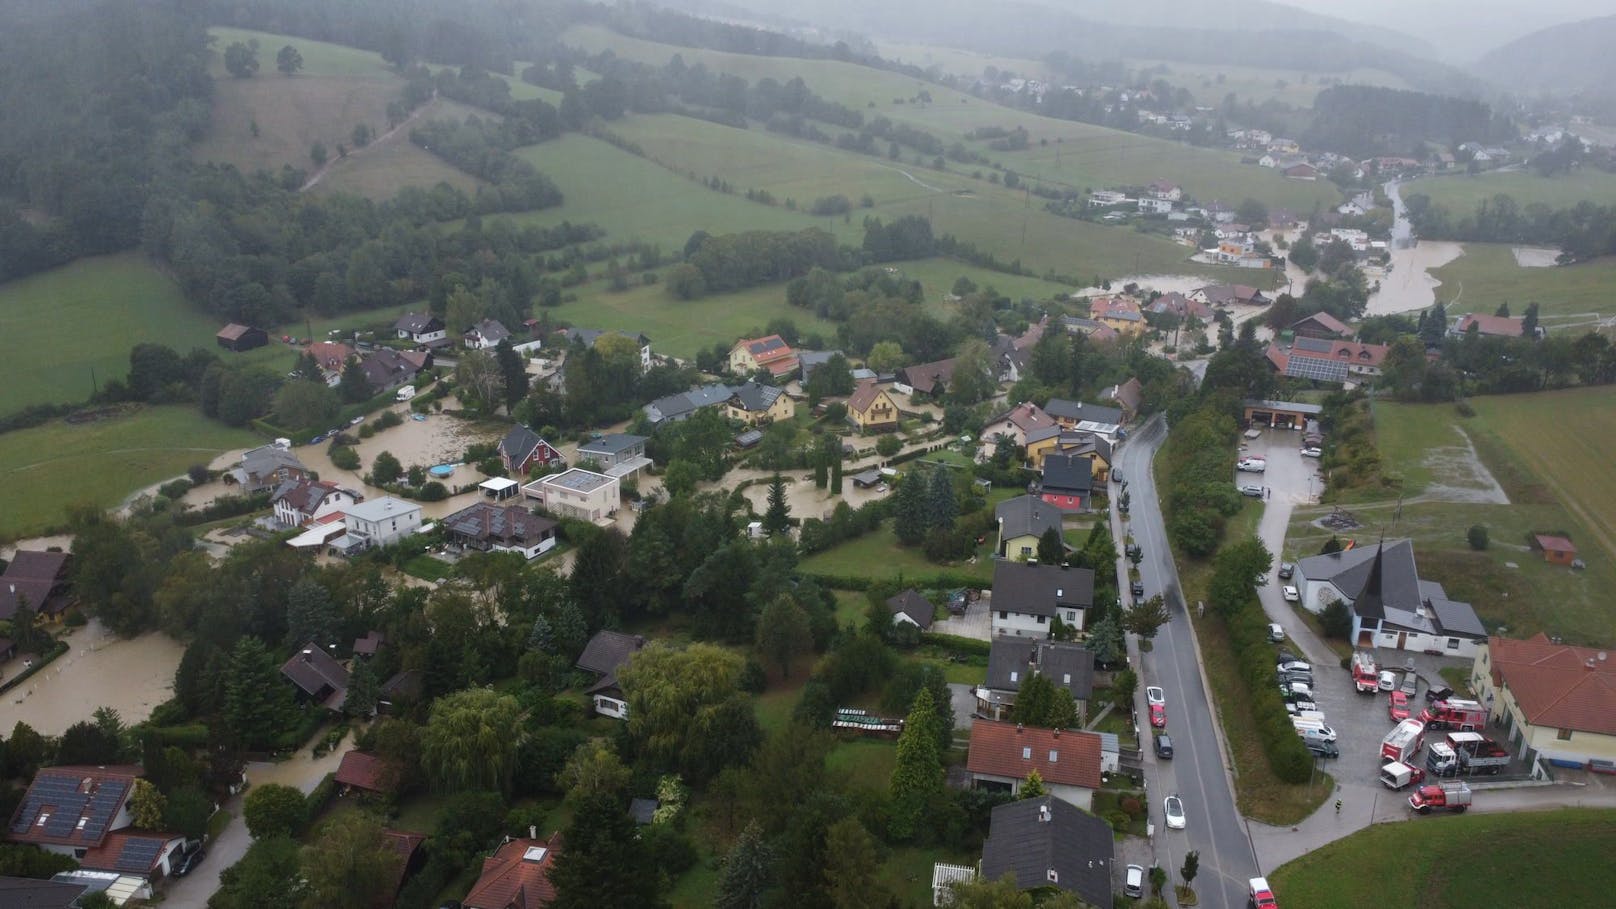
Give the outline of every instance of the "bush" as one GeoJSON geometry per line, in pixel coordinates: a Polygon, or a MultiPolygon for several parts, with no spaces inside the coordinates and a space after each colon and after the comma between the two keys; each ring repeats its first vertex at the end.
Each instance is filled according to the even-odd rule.
{"type": "Polygon", "coordinates": [[[430,481],[421,486],[414,496],[417,500],[425,502],[434,502],[441,501],[447,498],[449,494],[447,489],[442,483],[435,481],[430,481]]]}
{"type": "Polygon", "coordinates": [[[1131,818],[1135,818],[1139,817],[1143,810],[1143,805],[1140,799],[1134,796],[1124,796],[1119,801],[1119,807],[1131,818]]]}
{"type": "Polygon", "coordinates": [[[194,486],[188,478],[180,478],[161,485],[158,490],[158,495],[171,500],[177,500],[194,486]]]}
{"type": "Polygon", "coordinates": [[[361,468],[361,459],[356,449],[349,446],[335,446],[330,451],[330,457],[333,465],[340,469],[353,471],[361,468]]]}
{"type": "Polygon", "coordinates": [[[927,632],[921,635],[922,643],[934,646],[951,653],[971,657],[988,657],[991,651],[991,642],[947,634],[927,632]]]}
{"type": "Polygon", "coordinates": [[[209,481],[211,477],[209,470],[206,465],[197,464],[190,466],[187,470],[187,476],[194,485],[200,485],[209,481]]]}
{"type": "Polygon", "coordinates": [[[1489,534],[1486,525],[1477,524],[1471,526],[1467,533],[1467,541],[1471,549],[1478,551],[1485,551],[1489,545],[1489,534]]]}
{"type": "Polygon", "coordinates": [[[902,442],[897,436],[889,433],[881,436],[877,441],[876,446],[877,453],[883,458],[890,458],[898,453],[902,447],[902,442]]]}
{"type": "MultiPolygon", "coordinates": [[[[293,787],[271,783],[252,788],[246,795],[243,805],[243,817],[251,836],[257,840],[279,835],[297,837],[312,813],[313,794],[306,800],[303,794],[293,787]]],[[[329,776],[326,781],[336,786],[329,776]]]]}
{"type": "Polygon", "coordinates": [[[383,429],[395,427],[402,424],[403,419],[396,411],[388,410],[383,412],[377,420],[376,425],[383,429]]]}

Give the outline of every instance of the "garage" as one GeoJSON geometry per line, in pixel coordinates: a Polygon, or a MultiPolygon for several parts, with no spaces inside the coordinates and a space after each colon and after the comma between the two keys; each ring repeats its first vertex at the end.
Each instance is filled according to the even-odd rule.
{"type": "Polygon", "coordinates": [[[1242,402],[1244,410],[1244,422],[1246,426],[1278,428],[1298,430],[1302,428],[1311,420],[1316,421],[1322,412],[1321,405],[1293,402],[1248,399],[1242,402]]]}

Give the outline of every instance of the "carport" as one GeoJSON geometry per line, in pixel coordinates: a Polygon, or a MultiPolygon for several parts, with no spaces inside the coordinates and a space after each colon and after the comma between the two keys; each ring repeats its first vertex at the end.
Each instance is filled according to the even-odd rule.
{"type": "Polygon", "coordinates": [[[1249,399],[1242,402],[1245,424],[1251,426],[1265,426],[1273,428],[1302,429],[1309,420],[1316,420],[1323,410],[1320,405],[1295,402],[1249,399]]]}

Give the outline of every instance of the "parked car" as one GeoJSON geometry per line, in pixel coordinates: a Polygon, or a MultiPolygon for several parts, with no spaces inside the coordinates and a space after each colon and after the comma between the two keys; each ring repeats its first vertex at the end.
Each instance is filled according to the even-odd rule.
{"type": "Polygon", "coordinates": [[[1279,664],[1300,661],[1301,658],[1295,654],[1283,648],[1277,651],[1276,659],[1279,664]]]}
{"type": "Polygon", "coordinates": [[[1275,623],[1270,623],[1268,627],[1269,631],[1269,637],[1271,641],[1277,643],[1285,640],[1285,633],[1282,625],[1275,623]]]}
{"type": "Polygon", "coordinates": [[[1165,706],[1161,704],[1152,704],[1149,708],[1150,723],[1153,728],[1165,728],[1167,721],[1165,710],[1165,706]]]}
{"type": "Polygon", "coordinates": [[[1454,693],[1452,687],[1442,686],[1427,689],[1425,695],[1425,699],[1428,703],[1440,700],[1445,701],[1452,697],[1454,693]]]}
{"type": "Polygon", "coordinates": [[[1281,659],[1276,665],[1276,669],[1283,672],[1304,672],[1311,673],[1311,664],[1293,657],[1290,659],[1281,659]]]}
{"type": "Polygon", "coordinates": [[[1260,485],[1247,484],[1239,486],[1239,492],[1243,495],[1250,497],[1261,498],[1263,495],[1263,489],[1260,485]]]}
{"type": "Polygon", "coordinates": [[[1300,596],[1297,587],[1291,585],[1287,585],[1282,588],[1282,597],[1288,602],[1299,602],[1300,596]]]}
{"type": "Polygon", "coordinates": [[[1166,824],[1169,829],[1185,829],[1186,823],[1182,800],[1176,795],[1169,795],[1164,800],[1164,812],[1166,819],[1166,824]]]}
{"type": "Polygon", "coordinates": [[[1164,759],[1171,759],[1173,755],[1173,745],[1170,736],[1165,733],[1161,733],[1156,736],[1154,740],[1154,747],[1157,757],[1164,759]]]}
{"type": "Polygon", "coordinates": [[[1144,594],[1144,586],[1141,580],[1133,580],[1130,585],[1130,590],[1133,596],[1138,597],[1142,597],[1144,594]]]}
{"type": "Polygon", "coordinates": [[[1278,575],[1280,579],[1287,580],[1293,577],[1295,567],[1292,563],[1282,562],[1279,568],[1278,575]]]}
{"type": "Polygon", "coordinates": [[[1147,703],[1154,705],[1160,704],[1165,705],[1165,698],[1163,689],[1157,686],[1148,686],[1145,690],[1147,699],[1147,703]]]}
{"type": "Polygon", "coordinates": [[[1135,899],[1143,898],[1146,871],[1141,865],[1128,865],[1125,872],[1124,892],[1125,896],[1135,899]]]}
{"type": "Polygon", "coordinates": [[[1301,455],[1305,457],[1313,458],[1317,459],[1322,457],[1322,449],[1315,446],[1301,448],[1301,455]]]}
{"type": "Polygon", "coordinates": [[[199,842],[195,848],[185,853],[175,866],[172,873],[174,877],[185,877],[195,869],[205,858],[207,853],[205,848],[199,842]]]}
{"type": "Polygon", "coordinates": [[[1399,679],[1396,673],[1390,670],[1382,670],[1378,676],[1378,690],[1389,692],[1398,688],[1399,679]]]}
{"type": "Polygon", "coordinates": [[[1121,468],[1111,470],[1110,479],[1114,482],[1121,483],[1125,483],[1125,482],[1121,468]]]}
{"type": "Polygon", "coordinates": [[[1389,718],[1395,723],[1409,718],[1410,714],[1408,695],[1401,690],[1391,691],[1389,696],[1388,709],[1389,718]]]}
{"type": "Polygon", "coordinates": [[[1263,458],[1250,457],[1240,459],[1237,463],[1237,470],[1243,472],[1264,472],[1266,468],[1266,462],[1263,458]]]}
{"type": "Polygon", "coordinates": [[[1308,750],[1318,757],[1329,758],[1339,758],[1339,748],[1333,743],[1309,737],[1304,737],[1303,741],[1308,750]]]}

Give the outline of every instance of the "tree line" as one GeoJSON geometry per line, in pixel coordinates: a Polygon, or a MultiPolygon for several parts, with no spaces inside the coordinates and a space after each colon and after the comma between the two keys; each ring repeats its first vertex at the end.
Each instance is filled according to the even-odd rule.
{"type": "Polygon", "coordinates": [[[1603,205],[1583,200],[1572,207],[1556,209],[1540,203],[1522,205],[1508,194],[1498,194],[1480,201],[1472,211],[1456,213],[1422,193],[1411,193],[1406,200],[1407,213],[1417,233],[1422,237],[1472,242],[1527,243],[1559,247],[1561,264],[1576,262],[1616,253],[1616,205],[1603,205]]]}
{"type": "Polygon", "coordinates": [[[1327,148],[1359,158],[1380,154],[1398,154],[1428,142],[1451,148],[1470,141],[1486,144],[1514,140],[1519,134],[1509,117],[1494,112],[1486,103],[1477,100],[1407,90],[1361,85],[1334,85],[1320,92],[1313,101],[1312,120],[1301,137],[1308,147],[1327,148]]]}

